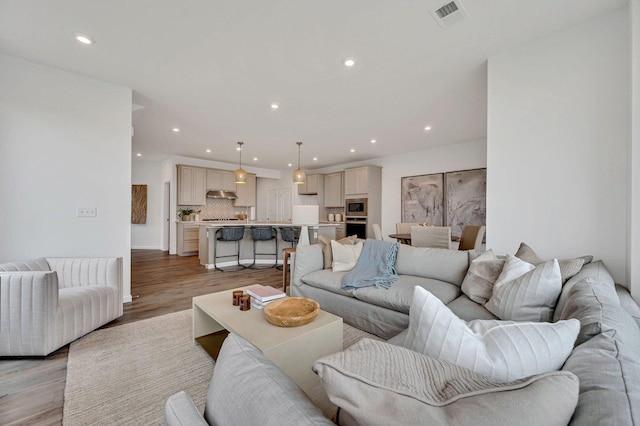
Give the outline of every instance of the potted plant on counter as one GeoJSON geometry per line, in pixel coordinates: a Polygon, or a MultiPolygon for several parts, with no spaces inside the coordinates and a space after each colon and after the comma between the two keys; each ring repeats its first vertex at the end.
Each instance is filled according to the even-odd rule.
{"type": "Polygon", "coordinates": [[[194,212],[194,210],[189,208],[184,208],[186,209],[179,209],[178,212],[178,216],[182,218],[180,219],[183,221],[189,221],[191,220],[191,216],[194,212]]]}

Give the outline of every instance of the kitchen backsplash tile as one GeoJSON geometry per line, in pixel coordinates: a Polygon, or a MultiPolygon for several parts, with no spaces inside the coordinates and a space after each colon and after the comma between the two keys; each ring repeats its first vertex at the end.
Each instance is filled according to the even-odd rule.
{"type": "Polygon", "coordinates": [[[248,209],[244,207],[233,207],[232,200],[224,199],[207,199],[207,204],[203,206],[180,206],[184,208],[190,208],[196,211],[200,210],[200,219],[233,219],[237,213],[248,213],[248,209]]]}

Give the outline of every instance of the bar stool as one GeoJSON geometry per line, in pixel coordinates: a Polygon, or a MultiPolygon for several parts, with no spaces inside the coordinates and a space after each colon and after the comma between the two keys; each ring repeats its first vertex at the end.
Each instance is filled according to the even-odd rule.
{"type": "MultiPolygon", "coordinates": [[[[300,228],[288,227],[279,227],[282,241],[291,243],[291,248],[295,250],[295,247],[299,239],[300,232],[300,228]]],[[[284,266],[285,252],[288,248],[283,248],[283,265],[278,265],[277,268],[278,270],[282,270],[284,266]]]]}
{"type": "Polygon", "coordinates": [[[250,229],[253,241],[253,263],[248,268],[256,268],[256,255],[274,255],[274,263],[271,267],[277,267],[278,249],[277,232],[275,228],[270,226],[251,226],[250,229]],[[275,251],[273,252],[260,253],[256,251],[256,245],[257,241],[269,241],[271,240],[275,240],[275,251]]]}
{"type": "Polygon", "coordinates": [[[245,266],[240,264],[239,260],[240,256],[240,242],[244,237],[244,233],[245,229],[244,226],[231,226],[218,229],[215,233],[214,252],[215,250],[214,259],[214,269],[224,272],[225,271],[216,265],[216,259],[221,258],[236,257],[238,266],[242,268],[246,268],[245,266]],[[225,242],[235,242],[237,250],[236,254],[218,256],[218,241],[225,242]]]}

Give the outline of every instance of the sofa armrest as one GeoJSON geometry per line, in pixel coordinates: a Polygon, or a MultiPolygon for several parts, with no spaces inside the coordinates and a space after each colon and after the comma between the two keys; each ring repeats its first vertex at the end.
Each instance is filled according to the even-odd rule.
{"type": "Polygon", "coordinates": [[[321,245],[317,244],[313,245],[309,245],[297,246],[295,254],[293,257],[292,278],[292,284],[298,286],[302,285],[302,278],[310,273],[324,268],[324,259],[321,245]]]}
{"type": "Polygon", "coordinates": [[[181,391],[171,396],[170,396],[165,404],[164,415],[164,426],[208,426],[208,424],[201,415],[199,411],[192,400],[184,391],[181,391]]]}
{"type": "Polygon", "coordinates": [[[0,272],[0,356],[11,355],[29,355],[39,353],[45,353],[48,346],[49,340],[53,338],[55,323],[55,317],[58,306],[58,281],[56,272],[50,271],[35,271],[31,272],[0,272]]]}

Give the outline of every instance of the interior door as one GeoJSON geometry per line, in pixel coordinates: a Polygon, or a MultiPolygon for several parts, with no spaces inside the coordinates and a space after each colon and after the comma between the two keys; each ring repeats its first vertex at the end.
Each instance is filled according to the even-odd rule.
{"type": "Polygon", "coordinates": [[[280,188],[279,191],[280,204],[279,202],[280,209],[279,216],[277,220],[287,221],[291,221],[292,217],[292,190],[289,186],[289,188],[280,188]]]}

